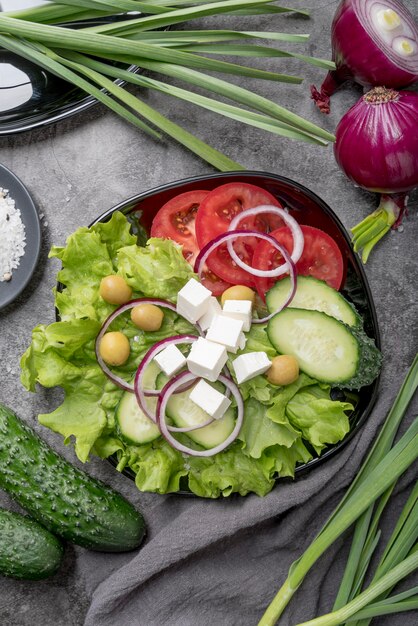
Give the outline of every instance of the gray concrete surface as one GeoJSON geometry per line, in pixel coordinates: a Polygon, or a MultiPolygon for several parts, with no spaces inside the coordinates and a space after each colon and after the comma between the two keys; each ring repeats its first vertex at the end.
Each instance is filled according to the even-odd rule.
{"type": "MultiPolygon", "coordinates": [[[[76,464],[72,448],[64,448],[61,438],[37,425],[36,415],[53,409],[59,401],[60,392],[40,390],[36,395],[25,392],[19,381],[19,359],[30,341],[31,329],[39,323],[49,323],[54,320],[53,289],[58,263],[46,258],[51,244],[63,244],[67,236],[79,226],[88,224],[99,214],[129,196],[166,182],[213,171],[210,167],[171,140],[158,143],[98,106],[90,111],[58,124],[17,136],[0,139],[0,161],[16,173],[28,187],[43,218],[42,223],[43,245],[39,264],[30,286],[14,304],[0,312],[0,398],[14,409],[58,450],[76,464]]],[[[250,169],[270,171],[290,177],[312,189],[328,203],[348,228],[365,216],[376,203],[373,195],[355,188],[337,168],[331,146],[323,149],[292,142],[225,120],[193,107],[150,93],[143,93],[145,101],[159,106],[161,110],[250,169]]],[[[382,336],[385,365],[382,385],[392,387],[394,395],[399,385],[399,372],[405,372],[417,349],[418,340],[417,271],[418,195],[411,197],[410,211],[403,232],[391,233],[375,251],[367,265],[367,274],[376,304],[382,336]]],[[[97,564],[97,581],[100,577],[101,558],[78,548],[67,547],[64,568],[52,580],[33,584],[1,579],[0,625],[78,626],[82,624],[95,580],[84,580],[79,564],[83,558],[97,564]]],[[[322,118],[309,99],[309,83],[320,84],[324,71],[292,61],[273,59],[260,63],[265,69],[293,68],[304,73],[306,79],[301,87],[263,83],[247,80],[243,83],[331,130],[360,93],[359,88],[345,87],[334,96],[331,116],[322,118]]],[[[324,0],[297,1],[287,4],[312,7],[312,18],[308,20],[287,16],[282,17],[226,18],[205,22],[223,27],[233,24],[248,29],[270,29],[312,33],[312,39],[305,49],[313,55],[327,57],[330,53],[329,35],[331,19],[337,3],[324,0]]],[[[160,496],[138,494],[131,481],[119,475],[105,462],[92,460],[86,470],[120,490],[144,510],[161,505],[160,496]]],[[[405,4],[418,15],[417,0],[405,0],[405,4]]],[[[111,568],[117,568],[120,556],[107,556],[111,568]]],[[[0,503],[13,506],[7,496],[0,494],[0,503]]]]}

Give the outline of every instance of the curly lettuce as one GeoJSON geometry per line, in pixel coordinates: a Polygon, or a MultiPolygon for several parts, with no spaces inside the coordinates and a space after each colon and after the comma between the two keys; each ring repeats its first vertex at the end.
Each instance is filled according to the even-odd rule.
{"type": "MultiPolygon", "coordinates": [[[[201,497],[212,498],[252,492],[262,496],[271,490],[278,476],[294,476],[296,467],[307,462],[325,447],[342,439],[349,430],[348,412],[354,408],[350,403],[331,400],[329,388],[302,374],[295,383],[286,387],[272,386],[265,376],[258,376],[240,386],[245,404],[244,423],[238,438],[228,449],[211,457],[192,457],[178,453],[162,437],[146,445],[130,445],[121,438],[116,425],[115,412],[124,392],[108,380],[97,363],[94,349],[96,337],[103,322],[115,307],[102,299],[99,291],[101,278],[115,272],[123,277],[133,289],[133,297],[157,297],[175,302],[179,290],[195,274],[182,255],[181,247],[172,241],[152,238],[143,246],[138,246],[127,217],[116,211],[107,223],[99,223],[90,228],[81,228],[69,237],[64,247],[53,247],[49,256],[63,262],[57,277],[62,287],[54,294],[60,320],[48,326],[40,325],[33,330],[31,343],[21,360],[23,386],[34,393],[38,384],[48,388],[59,386],[64,390],[64,401],[53,412],[38,416],[41,423],[64,437],[65,444],[73,440],[77,457],[85,463],[92,453],[102,458],[116,457],[119,472],[128,467],[133,472],[138,489],[164,494],[187,489],[201,497]]],[[[127,363],[117,371],[128,380],[133,376],[144,354],[155,342],[175,334],[197,332],[190,324],[175,313],[167,310],[160,330],[150,334],[132,326],[128,315],[118,317],[111,329],[123,331],[130,341],[131,353],[127,363]]],[[[247,335],[246,351],[264,351],[272,358],[276,353],[268,338],[263,325],[253,325],[247,335]]],[[[189,445],[195,445],[184,436],[189,445]]]]}

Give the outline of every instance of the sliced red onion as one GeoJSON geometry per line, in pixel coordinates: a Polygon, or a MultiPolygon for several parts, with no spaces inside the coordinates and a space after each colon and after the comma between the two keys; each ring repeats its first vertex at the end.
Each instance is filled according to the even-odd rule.
{"type": "MultiPolygon", "coordinates": [[[[100,355],[100,342],[110,325],[118,316],[140,304],[152,304],[176,312],[176,305],[166,300],[155,298],[139,298],[130,301],[120,306],[112,312],[104,322],[96,339],[95,346],[96,357],[99,365],[107,377],[115,384],[126,391],[134,393],[134,386],[119,376],[113,373],[104,361],[100,355]]],[[[152,390],[146,390],[146,395],[151,396],[157,396],[160,392],[152,390]]],[[[196,327],[201,335],[201,329],[196,326],[196,327]]]]}
{"type": "Polygon", "coordinates": [[[167,308],[173,311],[176,311],[176,306],[170,302],[160,299],[139,298],[130,301],[120,306],[112,312],[104,322],[96,339],[95,346],[96,357],[99,364],[104,373],[114,383],[126,391],[133,392],[133,385],[111,371],[100,355],[100,343],[104,335],[111,324],[118,316],[140,304],[151,304],[167,308]]]}
{"type": "MultiPolygon", "coordinates": [[[[287,272],[289,272],[291,284],[290,288],[289,295],[284,305],[264,318],[258,319],[256,318],[252,319],[252,323],[259,324],[266,323],[272,317],[291,303],[296,291],[297,275],[296,266],[286,248],[279,243],[273,236],[256,231],[234,230],[220,235],[212,240],[200,251],[195,263],[194,270],[199,276],[204,266],[209,255],[218,247],[226,242],[235,240],[238,237],[257,237],[267,241],[281,253],[285,260],[285,264],[280,267],[285,267],[287,272]]],[[[248,266],[248,272],[257,275],[255,270],[248,266]]]]}
{"type": "Polygon", "coordinates": [[[408,86],[418,79],[418,27],[410,11],[398,0],[341,0],[332,23],[332,41],[333,59],[336,64],[336,69],[329,72],[320,89],[311,86],[311,96],[323,113],[330,113],[330,98],[339,86],[347,80],[352,80],[366,87],[383,85],[392,88],[400,88],[408,86]],[[388,11],[393,11],[397,16],[400,26],[385,28],[382,20],[383,14],[388,11]],[[403,40],[409,46],[406,55],[402,45],[403,40]]]}
{"type": "MultiPolygon", "coordinates": [[[[293,237],[293,249],[291,258],[295,264],[301,257],[304,247],[304,237],[300,226],[296,220],[285,210],[272,205],[261,205],[254,208],[243,211],[235,216],[229,226],[228,231],[233,231],[237,229],[242,219],[256,216],[260,214],[274,214],[280,217],[290,229],[293,237]]],[[[288,264],[286,263],[272,270],[261,270],[254,268],[242,261],[234,249],[232,241],[227,241],[227,247],[230,255],[235,262],[239,267],[256,276],[266,278],[272,278],[280,276],[289,271],[288,264]]]]}
{"type": "Polygon", "coordinates": [[[177,441],[172,435],[169,427],[166,422],[166,409],[168,401],[171,396],[177,388],[192,380],[196,380],[196,376],[189,372],[182,372],[165,385],[159,397],[157,405],[157,423],[162,435],[171,446],[180,452],[187,454],[191,456],[204,457],[212,456],[224,450],[235,440],[239,433],[242,426],[244,415],[244,403],[240,392],[235,382],[221,374],[218,378],[234,395],[237,405],[237,417],[235,426],[232,432],[223,443],[208,450],[201,451],[192,449],[177,441]]]}
{"type": "MultiPolygon", "coordinates": [[[[146,403],[145,394],[142,383],[143,376],[146,369],[156,355],[169,345],[175,345],[185,343],[191,343],[198,339],[198,337],[191,335],[178,335],[161,340],[153,345],[147,352],[140,363],[136,373],[133,388],[139,406],[146,416],[155,423],[156,421],[156,417],[154,413],[150,411],[146,403]]],[[[161,393],[159,390],[156,395],[160,397],[161,393]]]]}

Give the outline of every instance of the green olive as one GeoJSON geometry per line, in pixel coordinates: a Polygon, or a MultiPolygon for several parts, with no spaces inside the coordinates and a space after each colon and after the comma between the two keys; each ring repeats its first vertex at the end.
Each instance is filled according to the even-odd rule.
{"type": "Polygon", "coordinates": [[[255,302],[255,292],[247,286],[241,285],[237,285],[230,287],[223,292],[221,298],[222,307],[226,300],[250,300],[254,306],[255,302]]]}
{"type": "Polygon", "coordinates": [[[280,355],[272,358],[272,364],[266,374],[267,378],[271,384],[282,386],[288,385],[296,381],[299,375],[299,367],[297,359],[291,355],[280,355]]]}
{"type": "Polygon", "coordinates": [[[129,301],[132,296],[132,289],[120,275],[110,275],[102,278],[100,285],[100,295],[108,303],[121,305],[129,301]]]}
{"type": "Polygon", "coordinates": [[[128,359],[130,354],[130,346],[129,341],[123,333],[118,331],[116,332],[110,332],[105,334],[101,340],[99,349],[100,355],[102,358],[108,365],[117,366],[123,365],[128,359]]]}
{"type": "Polygon", "coordinates": [[[146,331],[156,331],[160,329],[163,321],[164,315],[160,308],[152,304],[140,304],[131,309],[131,318],[133,323],[140,329],[146,331]]]}

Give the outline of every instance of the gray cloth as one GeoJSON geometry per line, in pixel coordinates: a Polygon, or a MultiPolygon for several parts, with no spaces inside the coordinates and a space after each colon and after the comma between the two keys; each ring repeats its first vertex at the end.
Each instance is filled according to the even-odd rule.
{"type": "MultiPolygon", "coordinates": [[[[144,511],[150,531],[147,541],[137,554],[126,555],[118,569],[95,587],[85,626],[113,626],[117,624],[133,626],[215,626],[255,625],[285,577],[290,564],[303,552],[335,507],[355,473],[376,431],[393,399],[400,378],[394,362],[385,369],[380,398],[372,417],[358,436],[338,456],[294,482],[283,481],[266,497],[233,497],[228,500],[208,501],[175,496],[155,499],[152,506],[144,511]]],[[[349,535],[345,534],[324,556],[312,571],[296,594],[280,624],[291,626],[330,610],[340,579],[349,544],[349,535]]],[[[384,525],[386,537],[406,497],[405,490],[416,476],[412,470],[401,482],[398,497],[394,498],[384,525]]],[[[417,624],[416,615],[406,614],[375,622],[388,625],[417,624]]],[[[96,564],[106,566],[107,558],[103,556],[95,559],[96,564]]]]}

